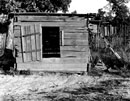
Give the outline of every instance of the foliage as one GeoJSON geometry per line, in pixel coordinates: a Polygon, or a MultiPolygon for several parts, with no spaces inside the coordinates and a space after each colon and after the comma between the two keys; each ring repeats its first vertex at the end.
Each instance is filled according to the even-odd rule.
{"type": "Polygon", "coordinates": [[[129,15],[128,16],[129,11],[126,5],[124,4],[128,2],[129,1],[124,0],[108,0],[109,2],[113,4],[112,9],[115,13],[116,15],[115,19],[122,21],[126,21],[124,20],[127,19],[129,15]]]}
{"type": "Polygon", "coordinates": [[[69,5],[71,2],[71,0],[1,0],[0,3],[0,9],[6,9],[7,12],[55,12],[60,11],[67,12],[68,10],[69,5]]]}
{"type": "MultiPolygon", "coordinates": [[[[128,4],[129,0],[107,0],[111,6],[111,9],[108,14],[105,18],[107,20],[113,21],[113,22],[117,24],[122,23],[127,23],[129,18],[129,10],[127,6],[126,5],[127,2],[128,4]],[[114,14],[115,14],[115,16],[111,15],[114,14]]],[[[99,9],[98,14],[102,16],[106,13],[101,9],[99,9]]]]}

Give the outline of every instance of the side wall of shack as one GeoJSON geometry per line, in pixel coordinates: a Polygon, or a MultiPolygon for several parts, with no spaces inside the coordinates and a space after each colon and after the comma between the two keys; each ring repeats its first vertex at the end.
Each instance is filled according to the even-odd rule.
{"type": "MultiPolygon", "coordinates": [[[[58,66],[59,63],[60,67],[62,64],[62,66],[75,64],[75,65],[79,66],[77,70],[86,70],[86,65],[89,59],[89,55],[88,36],[85,16],[81,15],[64,15],[64,14],[60,16],[55,14],[56,15],[52,15],[46,14],[40,15],[36,14],[32,15],[28,14],[24,15],[20,14],[22,15],[17,15],[16,20],[18,20],[14,23],[15,43],[17,45],[19,52],[17,59],[18,63],[24,63],[22,64],[33,63],[41,64],[38,66],[43,66],[39,68],[44,68],[44,65],[47,64],[52,64],[58,66]],[[42,42],[43,41],[42,36],[45,33],[42,31],[42,27],[59,27],[60,31],[60,45],[60,57],[56,58],[54,57],[50,58],[46,58],[42,57],[43,50],[42,49],[44,46],[42,42]],[[27,48],[31,46],[29,46],[29,41],[33,49],[28,50],[27,48]],[[30,29],[26,26],[31,26],[30,29]],[[27,39],[27,36],[31,36],[30,38],[28,37],[27,39]],[[35,40],[37,43],[37,44],[33,41],[35,40]],[[37,37],[34,36],[37,35],[37,37]],[[36,31],[32,31],[33,30],[34,30],[36,31]]],[[[64,70],[68,70],[71,68],[67,69],[65,66],[66,69],[64,70]]]]}

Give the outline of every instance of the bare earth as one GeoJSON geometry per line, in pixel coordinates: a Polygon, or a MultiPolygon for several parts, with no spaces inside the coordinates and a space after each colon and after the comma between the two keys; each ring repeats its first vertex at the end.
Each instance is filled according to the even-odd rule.
{"type": "Polygon", "coordinates": [[[101,71],[95,70],[88,74],[67,73],[49,73],[45,72],[39,73],[35,73],[31,75],[15,75],[14,77],[9,75],[0,75],[0,101],[129,101],[130,99],[130,78],[126,76],[127,77],[123,77],[117,74],[113,73],[105,73],[101,71]]]}

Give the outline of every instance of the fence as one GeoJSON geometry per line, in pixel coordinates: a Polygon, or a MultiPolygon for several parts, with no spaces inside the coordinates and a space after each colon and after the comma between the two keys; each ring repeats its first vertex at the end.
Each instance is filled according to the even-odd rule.
{"type": "Polygon", "coordinates": [[[92,20],[90,22],[89,20],[89,25],[87,26],[89,26],[88,30],[89,34],[89,44],[92,51],[96,51],[110,55],[112,55],[111,51],[107,49],[107,45],[106,44],[102,38],[102,36],[107,39],[107,40],[110,44],[111,46],[114,50],[115,51],[126,61],[129,62],[130,60],[130,36],[129,34],[130,30],[130,26],[129,26],[125,24],[120,24],[117,26],[115,26],[108,22],[104,22],[92,20]]]}

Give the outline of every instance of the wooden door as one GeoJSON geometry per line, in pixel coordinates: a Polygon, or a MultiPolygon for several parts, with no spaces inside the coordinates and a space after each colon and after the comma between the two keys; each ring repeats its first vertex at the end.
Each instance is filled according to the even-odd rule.
{"type": "Polygon", "coordinates": [[[43,50],[42,54],[43,58],[54,57],[60,57],[60,31],[59,27],[42,27],[42,50],[43,50]]]}
{"type": "Polygon", "coordinates": [[[24,62],[35,61],[40,61],[41,59],[41,36],[40,27],[41,29],[40,25],[28,25],[26,26],[22,26],[22,34],[21,38],[22,36],[22,40],[23,54],[24,62]]]}

